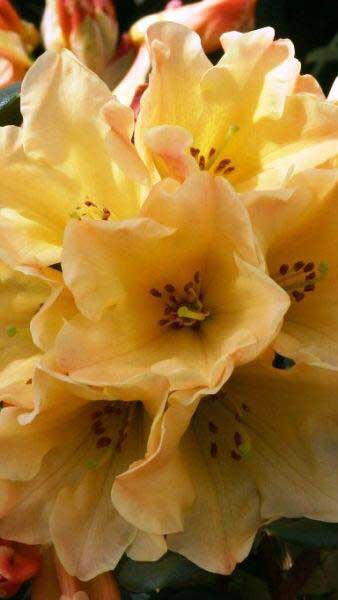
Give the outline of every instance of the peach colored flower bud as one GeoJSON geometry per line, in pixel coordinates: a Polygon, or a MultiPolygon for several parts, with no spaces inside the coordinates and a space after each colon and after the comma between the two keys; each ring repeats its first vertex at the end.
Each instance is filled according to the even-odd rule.
{"type": "Polygon", "coordinates": [[[8,598],[17,592],[23,582],[31,578],[38,573],[41,565],[41,557],[38,547],[34,546],[30,546],[23,544],[6,540],[0,539],[0,598],[8,598]]]}
{"type": "Polygon", "coordinates": [[[145,17],[136,22],[130,29],[130,34],[131,38],[135,43],[140,44],[144,41],[145,34],[149,26],[154,23],[160,21],[170,21],[182,24],[197,32],[201,37],[204,49],[207,53],[215,51],[220,47],[219,38],[222,33],[232,30],[243,31],[251,30],[254,26],[254,11],[257,0],[202,0],[196,3],[176,7],[176,0],[170,2],[164,11],[151,15],[145,17]]]}
{"type": "Polygon", "coordinates": [[[43,40],[46,48],[58,51],[62,48],[68,48],[88,67],[103,78],[106,68],[113,58],[116,48],[118,33],[118,27],[115,10],[112,0],[47,0],[46,7],[41,26],[43,40]]]}
{"type": "Polygon", "coordinates": [[[32,24],[21,19],[9,0],[0,0],[0,88],[15,82],[20,81],[31,64],[28,54],[32,51],[39,41],[39,33],[32,24]]]}

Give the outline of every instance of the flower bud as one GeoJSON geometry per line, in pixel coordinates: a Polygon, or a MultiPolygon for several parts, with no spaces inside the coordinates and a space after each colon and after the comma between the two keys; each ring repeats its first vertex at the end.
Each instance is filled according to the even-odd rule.
{"type": "Polygon", "coordinates": [[[23,582],[33,577],[39,571],[41,564],[40,552],[36,546],[30,546],[23,544],[6,540],[0,539],[0,598],[8,598],[17,592],[23,582]]]}
{"type": "Polygon", "coordinates": [[[69,48],[87,67],[96,72],[99,76],[104,77],[105,70],[114,56],[118,35],[118,26],[114,6],[111,0],[47,0],[46,6],[41,25],[42,36],[46,48],[58,51],[63,48],[69,48]]]}
{"type": "Polygon", "coordinates": [[[170,21],[182,24],[197,32],[201,37],[203,46],[206,53],[210,53],[215,51],[220,47],[219,36],[223,33],[230,30],[245,31],[251,30],[254,26],[254,11],[257,0],[202,0],[195,3],[176,7],[172,1],[164,11],[151,15],[145,17],[136,22],[130,29],[130,36],[134,43],[141,44],[144,40],[147,29],[152,24],[161,21],[170,21]]]}
{"type": "Polygon", "coordinates": [[[32,24],[21,19],[14,8],[8,0],[0,0],[0,88],[15,82],[20,81],[31,64],[31,61],[28,54],[32,51],[39,41],[39,36],[38,32],[32,24]]]}

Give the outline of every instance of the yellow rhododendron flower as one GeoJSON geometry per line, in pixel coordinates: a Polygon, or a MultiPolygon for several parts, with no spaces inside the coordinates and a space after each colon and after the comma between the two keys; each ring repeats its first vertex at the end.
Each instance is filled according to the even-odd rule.
{"type": "Polygon", "coordinates": [[[338,373],[334,371],[307,365],[298,365],[288,370],[281,370],[255,362],[239,367],[218,394],[202,399],[180,444],[180,457],[193,483],[195,498],[180,524],[174,517],[179,509],[181,501],[172,490],[172,481],[180,482],[172,470],[169,477],[170,454],[175,426],[185,420],[188,425],[188,409],[173,402],[161,425],[161,442],[158,449],[146,463],[134,467],[116,480],[113,489],[113,502],[120,513],[129,521],[153,534],[170,533],[166,538],[168,548],[183,555],[203,568],[228,575],[249,553],[256,533],[260,527],[283,516],[292,517],[302,516],[337,523],[338,515],[337,475],[338,451],[337,443],[338,427],[337,399],[338,373]],[[150,490],[148,503],[141,501],[139,494],[140,490],[150,490]]]}
{"type": "Polygon", "coordinates": [[[251,360],[268,345],[278,332],[289,303],[289,296],[264,273],[246,209],[226,181],[202,173],[191,176],[179,187],[174,180],[163,181],[152,190],[138,218],[115,222],[106,222],[85,219],[71,222],[66,228],[62,264],[64,280],[74,297],[79,312],[63,326],[55,341],[55,353],[60,369],[77,381],[97,385],[118,384],[153,373],[167,377],[172,389],[208,391],[219,388],[229,376],[234,366],[251,360]]]}
{"type": "Polygon", "coordinates": [[[148,88],[142,97],[136,132],[136,145],[154,171],[154,177],[171,175],[182,181],[189,173],[201,169],[226,178],[239,190],[279,188],[290,175],[319,165],[337,154],[338,128],[338,107],[322,98],[318,91],[319,86],[311,76],[300,77],[300,64],[294,57],[294,48],[289,40],[273,41],[274,31],[269,27],[247,33],[231,32],[221,35],[224,55],[214,67],[204,53],[198,35],[181,25],[170,23],[157,23],[148,29],[148,39],[152,54],[152,71],[148,88]]]}
{"type": "Polygon", "coordinates": [[[6,400],[8,391],[11,390],[16,402],[25,384],[29,381],[40,354],[39,349],[34,345],[30,331],[30,322],[34,315],[38,312],[41,305],[47,298],[49,293],[48,285],[39,279],[14,271],[0,261],[0,396],[0,400],[6,400]]]}
{"type": "MultiPolygon", "coordinates": [[[[24,402],[17,402],[17,406],[3,408],[0,414],[1,477],[0,490],[0,534],[6,538],[33,544],[53,543],[59,558],[68,572],[84,580],[88,580],[114,567],[125,551],[138,560],[156,560],[167,550],[163,537],[141,532],[124,520],[114,508],[111,499],[111,489],[116,476],[128,469],[131,464],[143,458],[147,442],[147,433],[153,419],[155,423],[158,416],[153,411],[152,394],[155,385],[160,415],[167,395],[167,384],[164,378],[149,378],[141,382],[135,381],[133,386],[105,390],[74,385],[65,378],[54,379],[49,373],[36,368],[32,386],[35,394],[33,411],[28,412],[24,402]],[[127,401],[111,401],[122,396],[127,401]]],[[[191,485],[184,472],[180,475],[182,502],[187,504],[192,501],[191,485]]],[[[175,461],[175,472],[180,472],[179,461],[175,461]]]]}
{"type": "Polygon", "coordinates": [[[147,182],[147,173],[130,140],[133,132],[134,117],[131,109],[122,105],[112,97],[108,88],[96,75],[87,69],[68,51],[64,50],[61,54],[46,53],[38,59],[28,73],[22,85],[21,106],[23,117],[23,127],[8,126],[0,129],[0,177],[1,181],[0,200],[0,257],[13,266],[22,264],[31,266],[50,265],[60,261],[63,232],[68,221],[85,215],[99,219],[127,218],[138,211],[143,193],[142,186],[134,184],[132,179],[147,182]]]}
{"type": "Polygon", "coordinates": [[[53,544],[60,560],[70,574],[86,580],[114,567],[125,551],[136,560],[157,560],[169,547],[209,570],[227,574],[247,555],[259,526],[281,516],[301,516],[338,521],[337,440],[336,230],[337,172],[332,166],[337,151],[338,105],[325,99],[313,78],[300,77],[290,41],[274,41],[271,28],[247,34],[231,33],[221,37],[227,52],[215,68],[203,54],[197,34],[171,22],[151,27],[154,69],[138,122],[137,145],[158,183],[149,190],[146,168],[133,144],[133,114],[112,97],[107,87],[69,52],[43,54],[29,72],[22,86],[23,128],[5,127],[0,132],[0,258],[8,264],[0,268],[3,299],[1,343],[7,341],[0,365],[0,395],[9,404],[0,413],[0,536],[32,544],[53,544]],[[284,372],[273,367],[275,349],[298,363],[284,372]]]}
{"type": "Polygon", "coordinates": [[[266,258],[268,271],[273,279],[288,292],[292,302],[284,321],[283,327],[274,344],[275,349],[282,355],[293,359],[298,362],[305,362],[338,370],[338,266],[337,243],[338,221],[338,169],[313,169],[293,177],[286,188],[273,194],[261,192],[254,192],[244,195],[244,201],[247,205],[253,225],[266,258]]]}

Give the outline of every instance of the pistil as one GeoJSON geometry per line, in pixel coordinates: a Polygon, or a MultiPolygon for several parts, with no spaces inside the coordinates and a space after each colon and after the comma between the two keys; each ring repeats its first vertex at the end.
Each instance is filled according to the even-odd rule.
{"type": "Polygon", "coordinates": [[[194,273],[193,279],[185,284],[182,292],[178,292],[172,283],[166,283],[163,289],[152,288],[148,291],[153,297],[164,301],[164,306],[163,317],[157,323],[162,327],[169,327],[172,329],[180,329],[187,327],[197,330],[205,319],[210,315],[209,311],[205,309],[203,301],[203,295],[201,289],[201,273],[198,271],[194,273]]]}

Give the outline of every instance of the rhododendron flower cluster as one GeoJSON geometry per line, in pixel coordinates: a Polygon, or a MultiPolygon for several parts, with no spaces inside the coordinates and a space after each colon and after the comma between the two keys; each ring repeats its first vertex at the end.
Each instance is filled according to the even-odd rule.
{"type": "Polygon", "coordinates": [[[327,100],[314,78],[302,74],[290,40],[275,40],[271,27],[246,33],[232,32],[220,36],[224,54],[214,67],[205,55],[199,36],[182,24],[157,21],[147,33],[152,69],[135,128],[133,110],[119,102],[102,80],[66,50],[45,53],[34,64],[23,81],[21,100],[23,126],[0,129],[0,269],[1,315],[0,397],[5,403],[0,418],[0,536],[28,544],[53,544],[59,560],[70,575],[87,581],[113,568],[125,552],[135,560],[156,560],[170,548],[210,571],[228,575],[247,555],[261,525],[283,516],[303,516],[330,521],[338,521],[337,439],[338,265],[336,242],[338,227],[338,172],[335,166],[338,142],[338,107],[333,94],[327,100]],[[290,359],[288,370],[276,369],[276,353],[290,359]]]}

